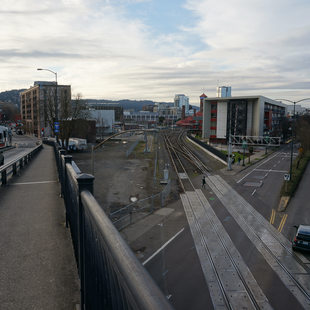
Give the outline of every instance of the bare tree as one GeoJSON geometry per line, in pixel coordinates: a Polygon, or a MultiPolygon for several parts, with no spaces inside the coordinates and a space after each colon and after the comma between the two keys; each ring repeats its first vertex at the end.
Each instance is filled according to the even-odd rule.
{"type": "MultiPolygon", "coordinates": [[[[2,117],[2,121],[14,121],[19,112],[17,107],[12,103],[0,102],[0,113],[2,117]]],[[[1,122],[1,118],[0,120],[1,122]]]]}
{"type": "Polygon", "coordinates": [[[54,137],[56,135],[55,132],[55,123],[57,119],[56,117],[55,98],[55,88],[47,88],[49,89],[45,89],[44,98],[45,96],[44,100],[43,111],[41,111],[41,117],[43,117],[45,123],[44,126],[48,125],[51,129],[53,133],[54,137]]]}
{"type": "MultiPolygon", "coordinates": [[[[82,100],[82,96],[79,92],[75,97],[75,99],[71,100],[63,94],[61,94],[60,101],[60,132],[59,137],[62,141],[62,145],[65,145],[67,150],[69,145],[69,140],[72,135],[72,132],[75,125],[79,120],[83,120],[87,119],[88,115],[86,108],[86,101],[82,100]]],[[[85,122],[81,122],[81,126],[84,126],[85,122]]]]}
{"type": "Polygon", "coordinates": [[[310,130],[310,115],[299,116],[296,126],[296,131],[298,141],[299,140],[304,151],[309,151],[310,149],[310,140],[309,136],[310,130]]]}

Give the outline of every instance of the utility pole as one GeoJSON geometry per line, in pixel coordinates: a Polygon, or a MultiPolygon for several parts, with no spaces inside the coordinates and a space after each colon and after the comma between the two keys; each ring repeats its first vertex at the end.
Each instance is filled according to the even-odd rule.
{"type": "Polygon", "coordinates": [[[58,99],[57,90],[58,86],[57,77],[57,72],[55,72],[49,69],[41,68],[37,68],[38,71],[48,71],[54,74],[55,76],[55,97],[54,101],[55,111],[54,131],[56,138],[57,143],[59,143],[59,137],[58,139],[59,129],[59,123],[58,106],[58,99]]]}

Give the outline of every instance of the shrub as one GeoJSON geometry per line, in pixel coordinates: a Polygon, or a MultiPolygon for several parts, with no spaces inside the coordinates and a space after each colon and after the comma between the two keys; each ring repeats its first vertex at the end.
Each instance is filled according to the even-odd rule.
{"type": "Polygon", "coordinates": [[[286,180],[283,184],[281,190],[281,196],[293,196],[302,178],[304,172],[310,159],[310,151],[309,151],[304,154],[301,154],[294,160],[292,168],[292,174],[291,179],[292,180],[288,181],[287,185],[285,184],[286,180]]]}

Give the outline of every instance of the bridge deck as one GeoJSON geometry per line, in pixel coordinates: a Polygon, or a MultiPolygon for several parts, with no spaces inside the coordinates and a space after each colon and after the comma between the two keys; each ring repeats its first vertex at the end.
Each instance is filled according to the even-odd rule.
{"type": "Polygon", "coordinates": [[[0,306],[2,310],[15,309],[74,309],[76,304],[79,304],[79,284],[69,229],[65,228],[64,204],[59,195],[60,189],[57,177],[57,171],[52,147],[45,145],[35,158],[22,171],[20,176],[13,178],[7,186],[0,189],[0,306]]]}

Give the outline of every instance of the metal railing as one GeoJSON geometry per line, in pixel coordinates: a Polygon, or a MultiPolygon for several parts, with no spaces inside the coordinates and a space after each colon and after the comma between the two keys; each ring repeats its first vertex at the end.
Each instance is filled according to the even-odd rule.
{"type": "Polygon", "coordinates": [[[108,217],[93,196],[93,188],[94,176],[87,174],[81,173],[73,163],[72,156],[64,155],[64,151],[60,150],[58,146],[54,145],[57,164],[59,171],[59,178],[61,182],[62,192],[66,208],[66,223],[70,228],[79,272],[81,288],[81,309],[122,309],[143,310],[172,309],[171,305],[123,239],[108,217]]]}
{"type": "Polygon", "coordinates": [[[36,147],[30,151],[26,153],[19,156],[13,160],[1,166],[0,165],[1,183],[2,185],[6,185],[9,177],[16,175],[35,155],[35,154],[43,148],[42,144],[41,144],[36,147]]]}
{"type": "Polygon", "coordinates": [[[246,140],[247,145],[251,145],[255,146],[259,145],[260,146],[267,146],[265,145],[274,146],[280,146],[281,142],[281,137],[258,136],[239,136],[231,135],[232,143],[234,145],[242,145],[246,140]]]}

